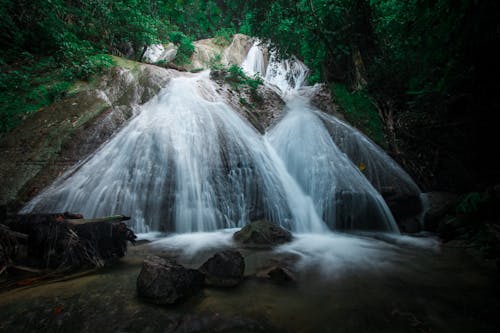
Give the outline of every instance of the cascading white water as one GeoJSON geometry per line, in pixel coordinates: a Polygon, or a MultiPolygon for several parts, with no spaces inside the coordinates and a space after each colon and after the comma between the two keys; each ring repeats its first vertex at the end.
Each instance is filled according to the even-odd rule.
{"type": "Polygon", "coordinates": [[[339,147],[349,158],[356,166],[363,166],[363,173],[377,190],[382,193],[393,192],[395,191],[416,197],[420,197],[420,190],[408,174],[377,145],[359,131],[334,116],[315,110],[315,112],[323,121],[330,134],[339,147]]]}
{"type": "Polygon", "coordinates": [[[159,96],[144,107],[141,113],[85,163],[58,181],[24,208],[24,212],[33,211],[77,211],[88,217],[105,216],[118,212],[133,217],[135,231],[142,232],[161,229],[182,232],[205,231],[241,226],[252,219],[265,217],[294,231],[322,231],[323,226],[308,198],[302,198],[299,188],[274,157],[269,155],[268,148],[261,135],[220,99],[206,73],[172,79],[171,83],[159,96]]]}
{"type": "Polygon", "coordinates": [[[254,43],[248,52],[246,57],[241,66],[244,72],[248,73],[252,75],[258,74],[262,77],[265,77],[266,71],[266,64],[264,55],[261,48],[258,43],[254,43]]]}
{"type": "Polygon", "coordinates": [[[266,70],[265,81],[279,88],[281,94],[284,98],[298,89],[303,86],[307,77],[309,70],[302,62],[293,57],[290,59],[281,59],[280,61],[276,52],[271,52],[268,66],[266,70]]]}
{"type": "Polygon", "coordinates": [[[393,218],[383,199],[359,170],[335,144],[322,122],[308,105],[307,101],[297,96],[287,102],[288,111],[284,118],[268,132],[269,139],[285,163],[289,172],[298,182],[306,194],[312,198],[318,213],[329,226],[335,229],[348,230],[370,229],[396,231],[397,227],[393,218]]]}
{"type": "Polygon", "coordinates": [[[309,70],[305,65],[294,57],[290,59],[280,59],[276,51],[271,51],[267,67],[266,64],[266,58],[263,51],[263,47],[258,40],[252,46],[241,66],[244,72],[250,76],[258,75],[264,80],[267,85],[273,89],[285,99],[290,94],[303,86],[307,77],[309,70]]]}
{"type": "MultiPolygon", "coordinates": [[[[308,71],[307,67],[296,59],[278,60],[276,54],[272,52],[264,80],[269,84],[277,86],[287,105],[285,116],[266,135],[286,166],[288,171],[297,181],[303,190],[314,202],[318,214],[331,227],[337,229],[372,229],[398,231],[397,226],[391,213],[381,196],[358,168],[355,152],[360,152],[360,159],[365,159],[372,165],[383,166],[389,170],[387,177],[383,168],[369,168],[373,179],[387,179],[386,183],[395,184],[403,183],[413,190],[418,189],[409,176],[379,148],[358,131],[347,125],[342,127],[344,136],[341,137],[339,128],[331,133],[331,126],[324,127],[327,118],[331,123],[337,119],[312,107],[304,91],[313,87],[303,87],[308,71]],[[367,147],[362,147],[361,142],[365,142],[367,147]],[[340,141],[340,148],[336,145],[340,141]]],[[[252,55],[246,60],[263,58],[262,50],[257,43],[253,46],[252,55]]],[[[250,75],[259,74],[250,63],[246,63],[245,71],[250,75]]],[[[339,120],[338,124],[346,125],[339,120]]],[[[378,186],[381,182],[375,182],[378,186]]]]}
{"type": "Polygon", "coordinates": [[[356,152],[361,151],[362,159],[389,160],[375,163],[399,167],[368,140],[368,149],[363,146],[364,136],[352,128],[311,107],[307,98],[301,93],[308,71],[307,67],[296,59],[280,61],[273,53],[266,69],[262,49],[254,44],[243,64],[244,70],[250,74],[266,75],[263,80],[287,101],[285,116],[263,137],[222,100],[206,72],[175,77],[158,96],[144,106],[138,116],[84,163],[74,168],[28,204],[22,212],[43,212],[66,211],[82,212],[87,218],[120,213],[131,216],[137,232],[160,230],[181,232],[208,231],[225,228],[239,227],[254,219],[266,218],[296,232],[323,232],[326,224],[332,229],[398,231],[393,218],[383,199],[352,161],[357,164],[356,152]],[[365,156],[363,148],[375,153],[365,156]],[[356,137],[355,144],[346,144],[356,137]]]}

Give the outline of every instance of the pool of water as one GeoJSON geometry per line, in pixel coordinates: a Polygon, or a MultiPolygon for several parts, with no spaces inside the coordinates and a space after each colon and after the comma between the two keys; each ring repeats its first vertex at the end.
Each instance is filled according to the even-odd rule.
{"type": "Polygon", "coordinates": [[[499,304],[498,272],[488,264],[477,260],[462,250],[443,247],[434,238],[418,238],[387,236],[332,234],[297,234],[291,243],[269,250],[240,249],[246,264],[245,279],[239,287],[227,289],[205,288],[198,294],[181,304],[173,306],[157,306],[146,303],[137,297],[135,284],[144,258],[148,255],[173,256],[186,266],[196,268],[218,250],[236,247],[232,240],[232,231],[175,235],[150,235],[142,237],[150,240],[130,249],[127,256],[115,265],[81,277],[11,290],[0,294],[0,332],[29,332],[33,331],[66,332],[277,332],[495,332],[500,323],[498,316],[499,304]],[[275,265],[286,266],[294,275],[297,283],[280,285],[256,276],[261,270],[275,265]]]}

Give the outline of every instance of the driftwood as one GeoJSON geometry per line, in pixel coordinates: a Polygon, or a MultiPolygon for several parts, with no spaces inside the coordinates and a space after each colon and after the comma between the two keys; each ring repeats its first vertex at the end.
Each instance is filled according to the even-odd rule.
{"type": "Polygon", "coordinates": [[[18,255],[20,247],[20,241],[28,239],[28,235],[14,231],[5,225],[0,224],[0,276],[11,266],[14,259],[18,255]]]}
{"type": "Polygon", "coordinates": [[[90,223],[109,222],[118,222],[128,220],[131,218],[121,215],[113,215],[115,216],[111,216],[100,218],[88,219],[80,218],[76,219],[72,218],[66,219],[64,221],[72,225],[78,225],[90,223]]]}
{"type": "Polygon", "coordinates": [[[24,240],[28,239],[28,235],[17,232],[12,230],[8,227],[2,224],[0,224],[0,233],[2,233],[2,235],[11,237],[12,238],[24,239],[24,240]]]}
{"type": "Polygon", "coordinates": [[[14,258],[10,256],[9,266],[19,269],[27,268],[34,271],[41,270],[52,270],[65,271],[82,267],[101,267],[124,256],[127,249],[128,240],[134,244],[136,237],[123,221],[128,220],[127,216],[119,215],[93,219],[84,219],[81,214],[61,213],[59,214],[39,214],[19,215],[7,228],[11,237],[16,237],[19,243],[26,247],[26,254],[24,258],[14,258]],[[17,265],[12,265],[15,260],[17,265]]]}

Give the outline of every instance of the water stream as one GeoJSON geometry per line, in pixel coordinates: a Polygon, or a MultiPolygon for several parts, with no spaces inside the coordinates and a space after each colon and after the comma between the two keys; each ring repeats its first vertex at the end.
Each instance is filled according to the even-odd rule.
{"type": "Polygon", "coordinates": [[[328,229],[349,230],[372,230],[398,232],[396,223],[378,190],[390,185],[407,184],[409,191],[418,191],[410,177],[378,147],[356,130],[332,116],[321,112],[310,105],[307,90],[315,88],[304,86],[308,71],[307,67],[296,59],[281,60],[272,52],[267,62],[261,47],[256,44],[250,50],[241,67],[249,74],[263,76],[265,83],[280,94],[287,103],[282,119],[263,136],[230,107],[217,92],[215,83],[210,80],[208,71],[197,74],[183,74],[176,78],[152,100],[144,105],[140,113],[92,156],[68,172],[26,206],[22,212],[44,212],[67,211],[79,212],[88,218],[119,213],[131,216],[136,232],[173,231],[182,233],[240,227],[252,220],[265,218],[296,232],[321,232],[328,229]],[[369,172],[363,173],[358,167],[360,160],[369,165],[369,172]]]}

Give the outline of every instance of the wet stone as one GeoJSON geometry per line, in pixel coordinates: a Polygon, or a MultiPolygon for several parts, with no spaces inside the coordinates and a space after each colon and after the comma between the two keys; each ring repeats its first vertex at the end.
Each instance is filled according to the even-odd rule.
{"type": "Polygon", "coordinates": [[[137,290],[140,297],[149,302],[157,304],[173,304],[184,300],[190,296],[198,292],[201,288],[203,284],[203,275],[199,272],[195,270],[186,268],[180,265],[173,259],[165,259],[155,256],[149,256],[144,262],[140,273],[137,279],[137,290]]]}
{"type": "Polygon", "coordinates": [[[200,268],[199,271],[205,275],[205,284],[210,286],[221,287],[232,287],[237,285],[242,281],[245,268],[245,264],[244,259],[238,251],[232,250],[225,250],[217,253],[206,261],[200,268]]]}

